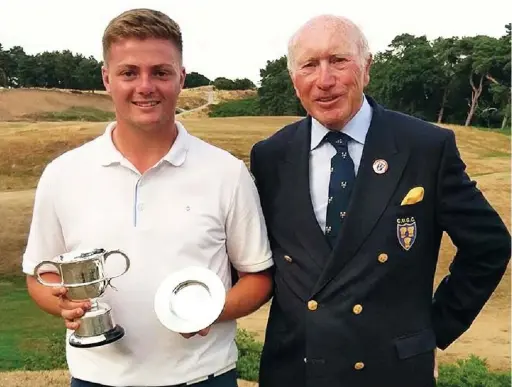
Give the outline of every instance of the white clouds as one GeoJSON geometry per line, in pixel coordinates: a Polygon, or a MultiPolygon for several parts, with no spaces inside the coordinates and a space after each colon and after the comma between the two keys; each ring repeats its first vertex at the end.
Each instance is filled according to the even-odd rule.
{"type": "Polygon", "coordinates": [[[399,0],[355,2],[318,0],[299,1],[289,0],[230,1],[226,0],[138,0],[93,0],[80,2],[59,0],[31,1],[18,1],[0,0],[0,41],[5,49],[19,44],[30,54],[45,51],[69,49],[74,52],[101,59],[101,39],[105,26],[112,17],[125,10],[138,7],[154,8],[167,13],[181,25],[184,37],[184,60],[188,71],[197,71],[211,78],[225,76],[230,78],[246,77],[259,82],[259,71],[267,61],[285,54],[288,37],[308,18],[323,13],[333,13],[350,17],[360,25],[368,38],[372,51],[384,50],[393,38],[400,33],[419,35],[425,34],[430,39],[442,36],[486,34],[493,36],[501,36],[510,13],[508,2],[500,0],[487,0],[484,7],[471,6],[466,1],[452,0],[432,0],[428,2],[415,2],[399,0]]]}

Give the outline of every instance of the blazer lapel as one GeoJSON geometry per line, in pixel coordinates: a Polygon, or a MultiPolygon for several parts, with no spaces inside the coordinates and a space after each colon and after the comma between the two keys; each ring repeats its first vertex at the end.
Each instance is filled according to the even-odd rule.
{"type": "Polygon", "coordinates": [[[317,293],[330,282],[357,253],[364,241],[370,233],[386,207],[401,177],[409,156],[409,150],[398,149],[393,132],[385,118],[385,112],[368,97],[373,109],[372,121],[366,139],[362,157],[354,189],[345,220],[329,261],[323,271],[313,290],[313,294],[317,293]],[[387,170],[380,175],[374,171],[374,164],[376,160],[384,160],[387,164],[387,170]]]}
{"type": "Polygon", "coordinates": [[[309,116],[300,122],[295,132],[293,137],[289,143],[284,162],[281,166],[280,175],[287,193],[283,199],[288,207],[286,213],[290,214],[290,226],[294,229],[299,241],[308,252],[321,269],[331,253],[331,249],[317,221],[310,196],[309,167],[310,142],[311,134],[310,128],[311,124],[311,118],[309,116]]]}

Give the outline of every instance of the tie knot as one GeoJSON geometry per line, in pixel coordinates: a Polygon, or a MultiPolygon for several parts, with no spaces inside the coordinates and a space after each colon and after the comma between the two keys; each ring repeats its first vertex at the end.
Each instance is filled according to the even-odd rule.
{"type": "Polygon", "coordinates": [[[350,136],[344,133],[336,131],[328,131],[330,132],[325,135],[324,139],[330,143],[338,150],[343,149],[347,149],[348,143],[351,138],[350,136]]]}

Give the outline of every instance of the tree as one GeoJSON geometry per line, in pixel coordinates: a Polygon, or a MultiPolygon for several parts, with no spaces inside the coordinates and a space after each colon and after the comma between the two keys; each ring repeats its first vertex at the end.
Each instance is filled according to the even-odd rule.
{"type": "Polygon", "coordinates": [[[501,115],[502,115],[501,129],[504,129],[510,123],[511,97],[511,76],[510,78],[511,68],[510,41],[511,35],[511,22],[505,26],[506,32],[499,40],[497,43],[497,49],[495,54],[496,58],[496,63],[490,74],[486,75],[487,80],[491,81],[490,88],[490,92],[492,95],[493,102],[497,105],[501,115]]]}
{"type": "Polygon", "coordinates": [[[478,125],[504,128],[510,120],[510,25],[506,25],[506,35],[499,39],[487,36],[439,38],[430,43],[424,36],[417,37],[407,34],[399,35],[393,39],[388,49],[375,55],[366,92],[374,97],[389,108],[413,115],[425,120],[468,125],[478,125]]]}
{"type": "Polygon", "coordinates": [[[234,82],[231,80],[227,78],[223,77],[218,77],[213,81],[213,85],[216,89],[221,90],[234,90],[234,82]]]}
{"type": "Polygon", "coordinates": [[[257,88],[256,87],[253,82],[247,78],[239,79],[232,80],[224,77],[217,77],[213,82],[214,88],[221,90],[245,90],[257,88]]]}
{"type": "Polygon", "coordinates": [[[433,47],[425,36],[416,37],[409,34],[403,34],[394,38],[386,52],[376,56],[374,66],[371,71],[370,84],[368,88],[369,93],[381,98],[386,102],[388,107],[405,113],[416,115],[420,119],[433,120],[436,115],[442,93],[441,88],[443,81],[442,66],[439,60],[435,57],[433,47]]]}
{"type": "Polygon", "coordinates": [[[480,97],[490,79],[494,79],[497,84],[496,78],[492,76],[492,72],[504,66],[503,59],[499,40],[488,36],[476,36],[461,39],[461,49],[468,72],[469,82],[472,90],[468,113],[464,125],[469,126],[477,109],[480,97]]]}
{"type": "Polygon", "coordinates": [[[439,63],[441,70],[440,78],[441,77],[442,96],[438,113],[437,120],[438,124],[443,122],[445,110],[448,106],[449,97],[460,87],[460,81],[459,83],[461,69],[460,62],[460,56],[458,42],[458,38],[454,37],[449,38],[438,38],[433,43],[433,48],[434,54],[439,63]]]}
{"type": "Polygon", "coordinates": [[[255,89],[256,87],[254,83],[249,79],[248,78],[238,79],[238,78],[233,81],[234,85],[233,84],[234,90],[246,90],[255,89]]]}
{"type": "Polygon", "coordinates": [[[260,70],[261,82],[261,86],[258,90],[260,105],[260,111],[262,115],[289,115],[293,116],[297,115],[302,116],[306,114],[305,110],[296,96],[294,88],[289,74],[287,68],[287,59],[285,55],[280,58],[272,61],[267,61],[266,67],[260,70]]]}
{"type": "Polygon", "coordinates": [[[7,87],[8,85],[8,81],[6,71],[7,66],[8,56],[7,52],[3,50],[3,46],[0,42],[0,87],[7,87]]]}
{"type": "Polygon", "coordinates": [[[195,72],[192,72],[187,74],[185,79],[184,88],[191,88],[210,85],[211,81],[205,76],[199,73],[195,72]]]}

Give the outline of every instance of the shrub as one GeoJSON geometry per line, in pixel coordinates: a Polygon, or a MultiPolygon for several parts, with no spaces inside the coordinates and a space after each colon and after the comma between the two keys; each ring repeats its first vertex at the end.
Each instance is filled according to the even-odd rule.
{"type": "Polygon", "coordinates": [[[262,343],[256,341],[253,334],[243,329],[238,329],[236,339],[236,341],[239,353],[239,358],[237,366],[237,370],[239,378],[250,381],[257,381],[258,378],[260,359],[262,348],[262,343]]]}
{"type": "Polygon", "coordinates": [[[442,364],[439,368],[439,377],[437,387],[507,387],[511,385],[511,377],[510,373],[497,372],[493,372],[488,369],[485,360],[479,358],[476,356],[472,355],[464,360],[459,360],[454,364],[442,364]]]}
{"type": "Polygon", "coordinates": [[[259,101],[257,97],[252,97],[245,99],[228,101],[220,103],[216,105],[212,105],[211,110],[209,113],[209,117],[224,117],[247,116],[260,116],[259,101]]]}
{"type": "Polygon", "coordinates": [[[240,79],[238,78],[234,80],[229,79],[224,77],[218,77],[212,83],[215,89],[222,90],[247,90],[256,88],[256,85],[252,81],[247,78],[240,79]]]}

